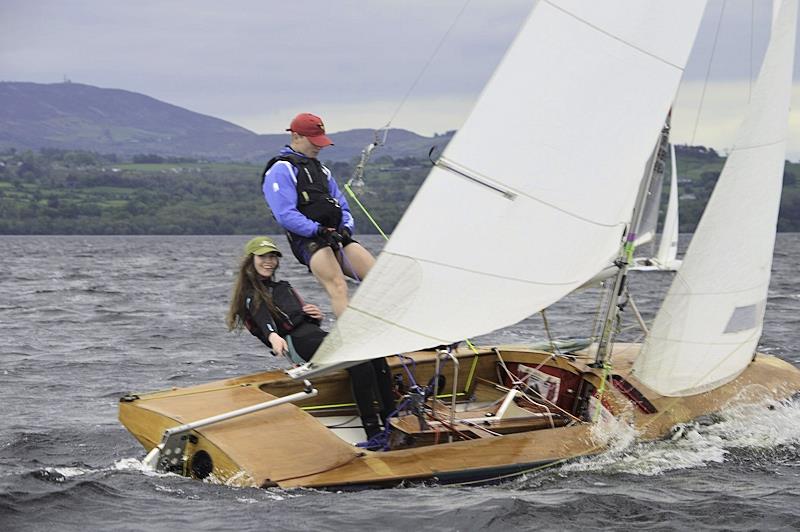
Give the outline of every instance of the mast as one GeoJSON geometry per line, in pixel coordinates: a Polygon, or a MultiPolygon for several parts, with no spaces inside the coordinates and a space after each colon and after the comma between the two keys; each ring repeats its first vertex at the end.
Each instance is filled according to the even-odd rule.
{"type": "MultiPolygon", "coordinates": [[[[641,182],[636,201],[623,243],[620,247],[618,258],[613,262],[618,269],[605,312],[595,361],[592,365],[596,367],[603,367],[605,363],[610,357],[609,349],[613,342],[614,324],[620,311],[624,309],[627,302],[625,290],[629,265],[632,263],[637,236],[637,228],[641,227],[643,217],[654,176],[663,175],[666,157],[668,151],[671,110],[667,116],[652,155],[649,159],[645,175],[641,182]]],[[[651,193],[661,194],[659,190],[651,193]]]]}

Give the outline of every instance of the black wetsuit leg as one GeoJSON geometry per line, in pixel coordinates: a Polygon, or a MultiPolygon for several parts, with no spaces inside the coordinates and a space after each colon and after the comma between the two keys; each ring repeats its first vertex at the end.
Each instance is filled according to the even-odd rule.
{"type": "MultiPolygon", "coordinates": [[[[394,409],[394,397],[391,373],[384,357],[356,365],[348,368],[351,382],[352,393],[368,439],[381,432],[381,423],[385,424],[388,416],[394,409]]],[[[304,323],[293,330],[291,334],[292,342],[299,356],[308,362],[328,334],[316,325],[309,323],[304,323]]]]}
{"type": "Polygon", "coordinates": [[[395,404],[391,372],[384,358],[365,362],[348,368],[351,380],[353,394],[368,438],[372,437],[381,431],[380,424],[386,425],[388,416],[394,411],[395,404]]]}
{"type": "Polygon", "coordinates": [[[358,410],[368,439],[371,438],[381,432],[380,419],[379,414],[381,410],[380,401],[380,397],[377,392],[376,381],[376,376],[371,362],[365,362],[360,364],[347,368],[351,382],[352,393],[358,410]]]}
{"type": "Polygon", "coordinates": [[[388,417],[395,411],[395,398],[393,378],[389,367],[384,357],[377,359],[373,359],[371,362],[375,376],[375,380],[381,402],[380,416],[384,426],[388,423],[388,417]]]}

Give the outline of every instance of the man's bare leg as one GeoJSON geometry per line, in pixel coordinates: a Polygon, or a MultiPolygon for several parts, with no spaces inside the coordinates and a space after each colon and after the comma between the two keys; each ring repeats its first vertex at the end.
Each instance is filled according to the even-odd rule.
{"type": "Polygon", "coordinates": [[[360,243],[354,242],[343,248],[345,258],[341,261],[344,274],[352,278],[359,280],[363,280],[375,263],[375,259],[360,243]]]}
{"type": "Polygon", "coordinates": [[[309,262],[309,266],[313,274],[327,292],[330,298],[333,311],[337,317],[341,315],[347,307],[348,301],[348,291],[346,282],[342,273],[342,269],[331,248],[326,247],[319,250],[312,255],[309,262]]]}

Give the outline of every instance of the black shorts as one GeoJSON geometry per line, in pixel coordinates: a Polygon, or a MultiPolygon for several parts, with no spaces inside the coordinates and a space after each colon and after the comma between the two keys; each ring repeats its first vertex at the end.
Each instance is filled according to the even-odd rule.
{"type": "MultiPolygon", "coordinates": [[[[293,254],[301,264],[305,265],[310,268],[309,264],[312,255],[317,251],[325,247],[333,247],[335,243],[318,236],[310,237],[304,237],[287,231],[287,237],[293,254]]],[[[353,243],[358,243],[351,236],[343,236],[341,246],[344,247],[353,243]]]]}
{"type": "Polygon", "coordinates": [[[291,346],[302,361],[292,360],[297,363],[307,362],[312,357],[328,333],[321,329],[318,325],[308,322],[304,322],[290,332],[286,339],[291,342],[291,346]]]}

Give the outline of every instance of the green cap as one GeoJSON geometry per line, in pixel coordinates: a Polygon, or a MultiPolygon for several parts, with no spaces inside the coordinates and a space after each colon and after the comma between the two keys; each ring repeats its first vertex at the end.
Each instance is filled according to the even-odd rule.
{"type": "Polygon", "coordinates": [[[264,236],[260,236],[252,239],[245,245],[245,254],[264,255],[268,253],[276,253],[280,258],[282,255],[278,248],[271,238],[264,236]]]}

